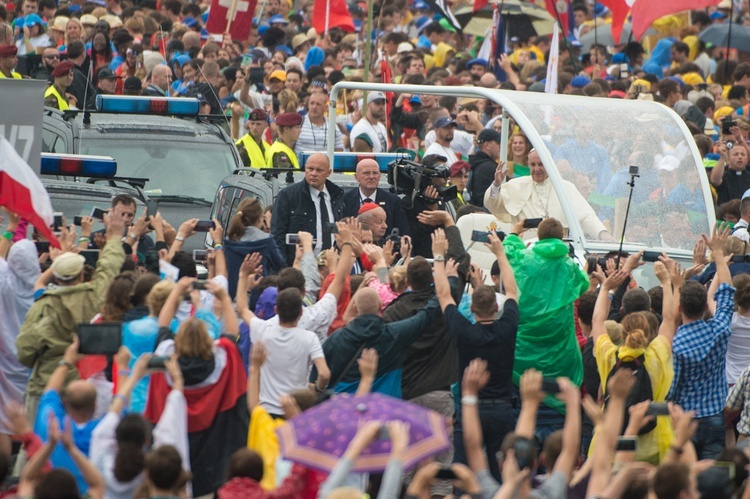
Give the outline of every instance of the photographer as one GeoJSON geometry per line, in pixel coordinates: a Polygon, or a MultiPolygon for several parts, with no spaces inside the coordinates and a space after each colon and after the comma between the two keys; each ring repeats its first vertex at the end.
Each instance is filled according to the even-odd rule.
{"type": "Polygon", "coordinates": [[[727,134],[722,137],[722,141],[717,144],[716,150],[720,154],[720,158],[711,172],[709,178],[710,182],[716,189],[718,197],[717,203],[721,204],[732,199],[739,199],[750,186],[750,173],[746,170],[748,162],[748,150],[746,138],[738,126],[730,127],[731,134],[727,134]]]}
{"type": "MultiPolygon", "coordinates": [[[[427,223],[418,216],[424,211],[446,211],[455,221],[455,212],[450,204],[451,194],[455,197],[455,188],[447,191],[443,190],[447,185],[447,180],[450,174],[446,163],[446,157],[434,154],[425,156],[422,161],[424,172],[420,181],[420,185],[414,187],[420,191],[414,198],[412,207],[406,209],[407,217],[411,229],[413,245],[412,256],[422,256],[426,258],[432,258],[431,243],[431,234],[435,230],[435,226],[427,223]]],[[[405,198],[405,205],[409,204],[405,198]]]]}

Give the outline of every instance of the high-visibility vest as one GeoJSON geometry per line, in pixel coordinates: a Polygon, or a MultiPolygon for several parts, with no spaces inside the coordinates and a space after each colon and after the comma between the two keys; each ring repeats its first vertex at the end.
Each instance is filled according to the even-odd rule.
{"type": "Polygon", "coordinates": [[[297,157],[293,149],[288,146],[282,141],[277,139],[270,147],[267,152],[267,168],[274,168],[273,161],[274,156],[278,153],[286,153],[289,158],[291,162],[291,166],[296,169],[299,169],[299,162],[297,157]]]}
{"type": "Polygon", "coordinates": [[[266,154],[269,150],[270,146],[266,141],[262,140],[263,152],[253,137],[248,133],[236,142],[237,147],[238,146],[242,145],[246,151],[250,162],[248,166],[258,168],[265,168],[267,165],[267,159],[266,154]]]}
{"type": "MultiPolygon", "coordinates": [[[[14,71],[11,71],[11,77],[14,79],[22,79],[22,76],[18,73],[14,71]]],[[[5,76],[4,73],[0,72],[0,79],[2,79],[9,78],[5,76]]]]}
{"type": "Polygon", "coordinates": [[[69,110],[70,107],[66,99],[60,95],[54,85],[50,85],[45,92],[44,97],[45,99],[50,96],[54,96],[57,100],[58,104],[58,109],[61,111],[69,110]]]}

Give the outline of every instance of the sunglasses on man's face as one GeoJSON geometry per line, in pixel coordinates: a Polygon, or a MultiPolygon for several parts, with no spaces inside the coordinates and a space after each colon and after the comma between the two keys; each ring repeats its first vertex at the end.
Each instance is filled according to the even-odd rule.
{"type": "Polygon", "coordinates": [[[50,60],[58,59],[61,57],[58,55],[48,55],[43,57],[50,60]]]}

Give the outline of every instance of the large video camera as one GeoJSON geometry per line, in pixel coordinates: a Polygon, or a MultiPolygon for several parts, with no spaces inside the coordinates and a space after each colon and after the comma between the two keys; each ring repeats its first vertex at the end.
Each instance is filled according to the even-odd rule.
{"type": "MultiPolygon", "coordinates": [[[[424,165],[404,158],[400,158],[388,164],[387,178],[393,192],[405,195],[404,202],[404,208],[413,208],[414,200],[419,197],[429,204],[435,201],[424,197],[422,193],[432,182],[432,178],[450,178],[450,168],[445,164],[424,165]]],[[[446,202],[457,198],[457,186],[444,187],[434,186],[441,198],[446,202]]]]}

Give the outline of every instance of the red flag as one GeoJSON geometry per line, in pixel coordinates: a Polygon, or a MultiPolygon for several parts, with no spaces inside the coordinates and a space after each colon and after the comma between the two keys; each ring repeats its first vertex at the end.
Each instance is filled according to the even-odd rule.
{"type": "Polygon", "coordinates": [[[683,11],[701,9],[718,4],[722,0],[660,0],[656,1],[652,0],[630,0],[632,10],[631,14],[633,26],[633,34],[635,39],[640,39],[654,22],[661,17],[683,11]]]}
{"type": "Polygon", "coordinates": [[[349,11],[345,0],[314,0],[312,22],[313,26],[318,34],[322,34],[331,28],[338,27],[347,32],[355,32],[353,20],[349,11]]]}
{"type": "Polygon", "coordinates": [[[597,0],[611,11],[612,15],[611,33],[615,44],[619,44],[624,23],[625,24],[630,8],[626,0],[597,0]]]}
{"type": "Polygon", "coordinates": [[[487,6],[489,4],[489,0],[474,0],[473,12],[475,13],[480,10],[487,6]]]}
{"type": "Polygon", "coordinates": [[[58,240],[50,229],[54,217],[49,195],[41,181],[32,169],[17,152],[13,145],[0,133],[0,205],[15,213],[32,224],[55,248],[61,248],[58,240]]]}
{"type": "Polygon", "coordinates": [[[227,29],[227,22],[230,26],[229,31],[233,40],[245,40],[248,38],[257,2],[257,0],[212,0],[210,9],[210,13],[206,25],[206,30],[213,35],[221,35],[225,33],[227,29]],[[230,10],[234,10],[233,16],[230,10]]]}
{"type": "Polygon", "coordinates": [[[547,10],[561,25],[563,32],[566,37],[570,34],[570,30],[569,20],[570,16],[570,0],[545,0],[547,10]]]}

